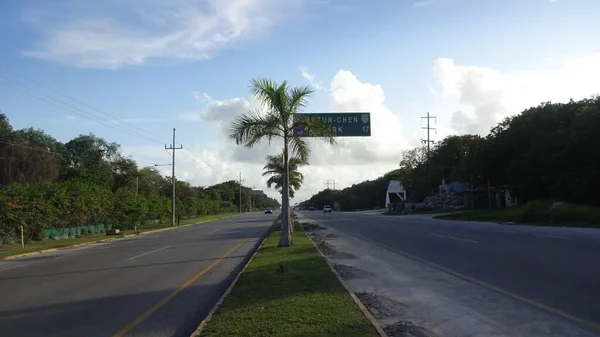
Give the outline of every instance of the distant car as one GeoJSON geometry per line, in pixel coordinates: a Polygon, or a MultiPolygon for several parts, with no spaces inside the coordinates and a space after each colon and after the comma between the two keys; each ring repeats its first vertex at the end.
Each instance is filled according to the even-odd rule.
{"type": "Polygon", "coordinates": [[[326,213],[331,213],[332,209],[331,209],[330,205],[325,205],[323,208],[323,212],[326,213]]]}
{"type": "Polygon", "coordinates": [[[310,206],[312,207],[309,207],[309,211],[314,211],[314,207],[310,206]]]}
{"type": "Polygon", "coordinates": [[[273,212],[271,208],[266,208],[264,212],[266,214],[272,214],[273,212]]]}

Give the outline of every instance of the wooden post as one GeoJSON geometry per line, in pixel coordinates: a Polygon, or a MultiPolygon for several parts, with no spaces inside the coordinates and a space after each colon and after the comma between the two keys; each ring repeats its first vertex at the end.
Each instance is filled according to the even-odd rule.
{"type": "Polygon", "coordinates": [[[21,224],[20,229],[20,233],[21,245],[23,249],[24,247],[24,228],[21,224]]]}

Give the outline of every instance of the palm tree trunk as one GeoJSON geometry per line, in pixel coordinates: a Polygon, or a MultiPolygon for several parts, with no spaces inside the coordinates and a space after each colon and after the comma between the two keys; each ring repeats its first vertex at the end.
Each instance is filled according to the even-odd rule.
{"type": "Polygon", "coordinates": [[[284,138],[284,170],[282,192],[282,217],[281,222],[280,237],[279,241],[278,246],[283,247],[287,247],[292,244],[289,222],[290,217],[289,210],[289,175],[288,168],[289,170],[288,145],[288,139],[286,135],[284,138]]]}

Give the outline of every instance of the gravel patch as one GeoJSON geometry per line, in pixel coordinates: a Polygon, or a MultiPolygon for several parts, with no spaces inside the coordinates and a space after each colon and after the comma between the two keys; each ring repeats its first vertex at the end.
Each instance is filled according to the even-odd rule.
{"type": "MultiPolygon", "coordinates": [[[[354,293],[359,299],[368,309],[375,318],[379,320],[388,318],[407,316],[407,305],[380,295],[369,293],[354,293]]],[[[389,337],[438,337],[438,335],[409,321],[399,320],[394,323],[383,327],[383,329],[389,337]]]]}
{"type": "Polygon", "coordinates": [[[358,258],[354,255],[349,253],[341,252],[336,251],[330,244],[325,241],[320,241],[317,245],[318,249],[329,259],[354,259],[358,258]]]}
{"type": "Polygon", "coordinates": [[[375,276],[375,274],[369,272],[355,267],[346,265],[334,264],[333,266],[334,268],[343,279],[348,279],[365,278],[375,276]]]}
{"type": "Polygon", "coordinates": [[[369,293],[354,293],[360,300],[369,310],[373,315],[376,319],[381,319],[389,317],[398,317],[405,316],[408,307],[404,304],[386,297],[375,294],[369,293]]]}
{"type": "Polygon", "coordinates": [[[326,228],[321,226],[318,224],[311,223],[307,224],[303,223],[302,225],[303,229],[307,232],[311,232],[317,230],[325,230],[326,228]]]}
{"type": "Polygon", "coordinates": [[[403,321],[399,321],[383,328],[384,332],[390,337],[437,337],[438,335],[431,332],[421,327],[416,325],[411,322],[403,321]]]}

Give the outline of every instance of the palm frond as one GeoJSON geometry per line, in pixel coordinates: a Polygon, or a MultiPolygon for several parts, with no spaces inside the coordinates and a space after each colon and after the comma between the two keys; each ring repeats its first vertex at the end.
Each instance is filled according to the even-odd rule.
{"type": "Polygon", "coordinates": [[[291,112],[294,113],[298,112],[302,109],[307,106],[309,99],[315,91],[312,87],[308,86],[302,87],[296,87],[289,90],[288,99],[291,112]]]}
{"type": "Polygon", "coordinates": [[[293,156],[299,158],[303,162],[308,162],[310,150],[308,142],[304,139],[293,134],[290,138],[290,144],[293,156]]]}
{"type": "Polygon", "coordinates": [[[237,145],[243,145],[247,147],[252,147],[265,138],[270,142],[273,137],[279,137],[283,136],[280,128],[281,122],[276,115],[262,115],[255,111],[250,111],[245,114],[240,115],[233,120],[229,132],[229,137],[235,141],[237,145]]]}
{"type": "Polygon", "coordinates": [[[335,144],[336,142],[335,133],[329,124],[328,124],[316,119],[295,119],[291,130],[300,129],[305,129],[310,137],[314,137],[319,138],[330,144],[335,144]]]}

